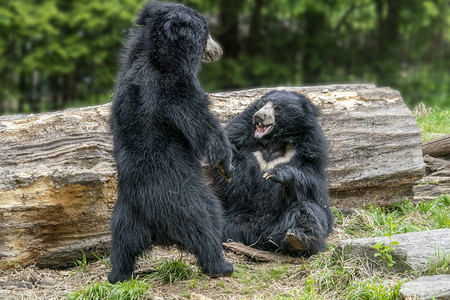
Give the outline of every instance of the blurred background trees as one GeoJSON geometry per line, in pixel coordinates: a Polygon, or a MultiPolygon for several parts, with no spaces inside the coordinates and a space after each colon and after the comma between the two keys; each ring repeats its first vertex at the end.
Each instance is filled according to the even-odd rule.
{"type": "MultiPolygon", "coordinates": [[[[225,54],[221,61],[203,66],[199,76],[206,91],[213,91],[264,86],[297,85],[310,85],[334,83],[374,83],[380,86],[390,86],[399,90],[410,107],[420,102],[433,106],[449,107],[450,71],[450,28],[449,0],[221,0],[184,0],[178,1],[203,13],[209,21],[212,33],[222,46],[225,54]]],[[[139,0],[0,0],[0,114],[44,111],[109,102],[118,65],[118,55],[128,29],[143,2],[139,0]]]]}

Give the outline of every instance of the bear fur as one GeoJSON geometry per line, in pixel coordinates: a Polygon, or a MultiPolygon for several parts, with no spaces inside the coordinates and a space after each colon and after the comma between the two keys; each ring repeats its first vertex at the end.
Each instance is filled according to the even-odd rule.
{"type": "MultiPolygon", "coordinates": [[[[209,101],[196,76],[206,49],[210,48],[207,22],[199,13],[182,5],[150,1],[144,5],[135,22],[126,44],[112,102],[111,126],[113,134],[114,152],[118,175],[118,197],[111,220],[111,257],[112,271],[107,278],[112,283],[131,279],[136,257],[153,244],[164,245],[178,245],[196,255],[203,272],[216,276],[228,275],[233,271],[232,264],[224,260],[221,240],[223,221],[223,212],[220,202],[205,182],[200,161],[205,161],[212,166],[219,166],[226,176],[230,176],[233,170],[231,145],[218,121],[208,109],[209,101]]],[[[211,58],[211,53],[206,53],[206,59],[211,58]]]]}
{"type": "Polygon", "coordinates": [[[225,210],[224,241],[231,240],[265,250],[276,251],[292,255],[310,256],[327,248],[325,239],[332,231],[334,221],[329,199],[326,169],[328,162],[328,145],[317,119],[319,111],[308,99],[299,94],[280,91],[269,92],[228,123],[226,130],[230,141],[235,148],[233,163],[236,169],[232,179],[229,183],[218,176],[214,176],[213,186],[223,203],[225,210]]]}

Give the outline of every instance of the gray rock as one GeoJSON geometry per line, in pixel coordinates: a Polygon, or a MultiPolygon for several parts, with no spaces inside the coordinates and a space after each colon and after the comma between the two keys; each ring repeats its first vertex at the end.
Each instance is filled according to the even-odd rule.
{"type": "Polygon", "coordinates": [[[392,258],[395,263],[389,271],[400,273],[410,270],[420,272],[426,270],[431,262],[435,262],[438,254],[442,257],[442,253],[450,253],[450,229],[439,229],[430,231],[418,232],[412,232],[403,234],[393,235],[390,238],[386,236],[384,237],[369,238],[345,240],[340,242],[339,248],[342,253],[347,253],[352,257],[356,257],[367,258],[375,263],[375,266],[385,267],[385,264],[380,259],[376,259],[373,255],[379,251],[371,246],[381,243],[389,246],[393,241],[397,241],[399,245],[392,245],[393,251],[391,252],[392,258]]]}
{"type": "Polygon", "coordinates": [[[441,274],[443,275],[427,276],[421,277],[415,280],[402,284],[400,291],[401,297],[405,299],[423,299],[450,300],[450,275],[446,274],[441,274]]]}

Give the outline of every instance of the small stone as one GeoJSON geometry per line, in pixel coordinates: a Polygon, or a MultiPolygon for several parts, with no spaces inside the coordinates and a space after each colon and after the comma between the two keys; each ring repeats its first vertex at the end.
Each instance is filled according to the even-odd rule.
{"type": "Polygon", "coordinates": [[[426,300],[430,299],[443,300],[450,300],[450,275],[446,274],[440,274],[442,275],[427,276],[421,277],[415,280],[408,282],[402,284],[400,291],[400,295],[405,299],[421,299],[426,300]]]}

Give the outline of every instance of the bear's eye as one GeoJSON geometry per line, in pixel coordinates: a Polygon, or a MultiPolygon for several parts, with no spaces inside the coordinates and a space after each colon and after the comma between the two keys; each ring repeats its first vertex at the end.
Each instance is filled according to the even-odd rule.
{"type": "Polygon", "coordinates": [[[279,106],[274,106],[275,113],[276,112],[280,112],[281,111],[281,107],[279,106]]]}

